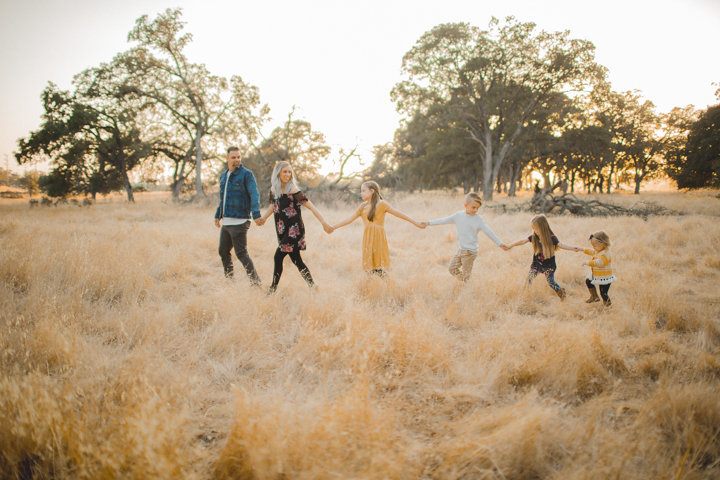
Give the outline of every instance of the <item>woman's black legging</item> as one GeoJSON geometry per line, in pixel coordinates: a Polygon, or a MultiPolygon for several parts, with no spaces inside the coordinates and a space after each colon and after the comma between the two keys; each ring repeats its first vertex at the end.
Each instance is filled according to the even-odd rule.
{"type": "Polygon", "coordinates": [[[282,252],[279,247],[274,254],[274,265],[273,280],[270,289],[275,290],[276,289],[283,271],[283,261],[286,255],[289,255],[293,263],[298,269],[303,279],[307,282],[309,286],[313,286],[314,282],[309,270],[303,261],[299,250],[291,252],[282,252]]]}

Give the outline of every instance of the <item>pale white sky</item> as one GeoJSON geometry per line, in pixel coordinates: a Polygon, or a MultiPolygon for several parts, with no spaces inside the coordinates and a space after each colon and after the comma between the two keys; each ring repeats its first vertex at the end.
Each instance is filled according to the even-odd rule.
{"type": "Polygon", "coordinates": [[[392,140],[399,118],[388,94],[400,77],[401,59],[422,34],[440,23],[463,21],[484,28],[492,17],[516,16],[520,21],[532,21],[546,31],[570,30],[572,36],[594,42],[598,62],[606,66],[615,91],[638,89],[662,111],[690,104],[702,109],[717,102],[711,82],[720,82],[719,42],[720,0],[609,0],[602,2],[575,0],[368,0],[352,2],[333,0],[220,1],[216,0],[0,0],[0,163],[22,173],[13,156],[18,138],[26,136],[41,124],[40,93],[49,81],[69,89],[73,75],[109,59],[129,47],[126,38],[136,19],[145,13],[151,17],[168,7],[183,7],[187,30],[195,37],[187,52],[191,61],[206,64],[212,73],[227,76],[237,74],[259,88],[262,101],[271,107],[274,120],[279,123],[296,104],[298,116],[312,122],[313,128],[325,134],[336,160],[339,146],[348,150],[357,144],[366,166],[372,161],[372,147],[392,140]]]}

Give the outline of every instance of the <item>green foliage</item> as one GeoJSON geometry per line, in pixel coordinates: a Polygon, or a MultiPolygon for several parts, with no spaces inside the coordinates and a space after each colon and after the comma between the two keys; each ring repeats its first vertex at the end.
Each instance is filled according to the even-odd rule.
{"type": "Polygon", "coordinates": [[[668,175],[676,181],[679,188],[688,188],[693,189],[707,187],[720,187],[720,105],[708,107],[690,127],[686,142],[683,148],[672,151],[667,170],[668,175]]]}
{"type": "Polygon", "coordinates": [[[39,182],[38,184],[39,177],[39,173],[36,171],[26,171],[26,173],[21,177],[20,182],[21,186],[27,190],[29,196],[31,197],[39,193],[39,182]]]}
{"type": "Polygon", "coordinates": [[[69,170],[56,168],[46,175],[40,175],[38,182],[40,190],[50,197],[64,197],[70,194],[73,190],[73,184],[68,171],[69,170]]]}
{"type": "Polygon", "coordinates": [[[26,139],[18,140],[19,149],[16,157],[19,163],[26,163],[39,156],[49,157],[56,166],[44,183],[54,196],[62,196],[73,193],[94,195],[125,187],[129,202],[133,200],[132,192],[127,173],[152,154],[151,146],[143,139],[139,119],[143,105],[139,102],[120,93],[128,73],[121,63],[113,62],[83,71],[73,79],[74,92],[62,91],[50,83],[43,92],[44,123],[26,139]]]}
{"type": "Polygon", "coordinates": [[[404,179],[405,186],[410,189],[453,188],[460,184],[467,190],[476,190],[482,180],[482,170],[478,161],[476,144],[464,129],[458,127],[459,119],[454,122],[446,120],[454,111],[446,105],[435,105],[426,114],[418,113],[401,129],[395,133],[395,155],[397,162],[397,174],[404,179]]]}

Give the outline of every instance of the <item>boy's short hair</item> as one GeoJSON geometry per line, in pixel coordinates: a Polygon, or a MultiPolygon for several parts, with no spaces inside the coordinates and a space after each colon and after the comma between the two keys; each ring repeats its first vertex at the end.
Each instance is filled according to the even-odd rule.
{"type": "Polygon", "coordinates": [[[475,202],[479,204],[480,205],[482,205],[482,201],[480,195],[475,192],[471,192],[466,195],[465,199],[465,203],[475,202]]]}
{"type": "Polygon", "coordinates": [[[227,155],[228,155],[233,151],[238,151],[240,150],[239,147],[235,146],[231,146],[227,148],[227,155]]]}

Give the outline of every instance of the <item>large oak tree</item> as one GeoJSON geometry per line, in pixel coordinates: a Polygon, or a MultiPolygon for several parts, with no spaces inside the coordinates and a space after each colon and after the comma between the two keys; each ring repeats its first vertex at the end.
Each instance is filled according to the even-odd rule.
{"type": "Polygon", "coordinates": [[[399,111],[411,117],[418,113],[425,113],[434,105],[443,104],[454,110],[449,118],[462,118],[461,127],[477,145],[476,161],[482,166],[483,198],[492,199],[494,184],[501,166],[518,139],[524,132],[534,113],[559,93],[587,90],[604,76],[604,69],[594,61],[594,46],[590,42],[569,38],[569,33],[537,31],[534,23],[522,23],[509,16],[504,22],[493,19],[486,31],[464,23],[439,25],[423,35],[416,44],[403,58],[402,71],[405,77],[391,92],[399,111]]]}

